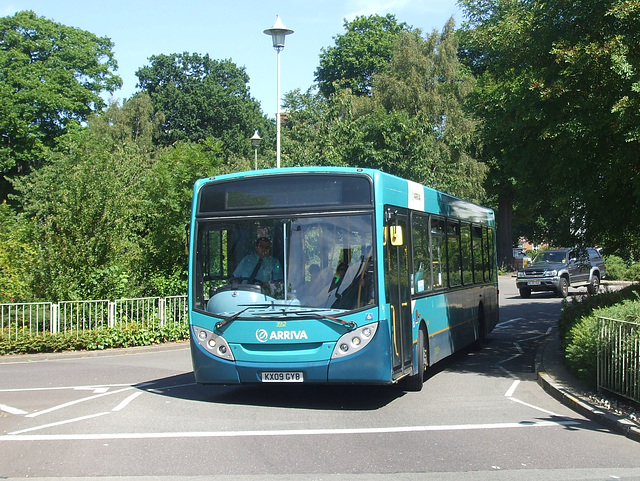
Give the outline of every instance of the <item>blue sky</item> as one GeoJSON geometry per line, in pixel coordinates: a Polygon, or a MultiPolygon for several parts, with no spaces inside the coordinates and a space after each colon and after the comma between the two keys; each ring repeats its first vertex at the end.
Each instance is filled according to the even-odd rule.
{"type": "Polygon", "coordinates": [[[463,19],[455,0],[244,0],[240,1],[198,0],[113,0],[107,1],[85,0],[0,0],[0,16],[12,15],[20,10],[33,10],[36,14],[66,25],[76,27],[110,39],[115,43],[114,52],[119,67],[117,73],[123,80],[123,87],[113,97],[120,100],[130,97],[136,90],[136,70],[149,63],[148,58],[153,55],[188,52],[203,54],[207,53],[214,59],[230,59],[239,66],[244,67],[250,78],[249,85],[252,97],[259,101],[265,114],[273,118],[276,110],[276,53],[271,44],[271,38],[262,32],[274,24],[277,13],[287,28],[293,29],[294,33],[286,38],[285,48],[281,54],[281,94],[298,88],[305,92],[313,83],[321,49],[335,45],[333,37],[344,32],[344,19],[351,20],[359,15],[393,13],[397,19],[425,32],[440,31],[452,15],[459,26],[463,19]]]}

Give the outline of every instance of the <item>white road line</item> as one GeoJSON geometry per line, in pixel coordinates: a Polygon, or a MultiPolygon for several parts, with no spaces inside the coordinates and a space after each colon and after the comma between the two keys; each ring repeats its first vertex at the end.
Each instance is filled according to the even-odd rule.
{"type": "Polygon", "coordinates": [[[510,388],[508,390],[504,395],[506,397],[511,397],[515,391],[520,382],[520,380],[515,380],[512,384],[510,388]]]}
{"type": "Polygon", "coordinates": [[[120,411],[121,410],[137,397],[141,395],[143,391],[139,391],[131,395],[125,399],[115,407],[111,410],[114,412],[120,411]]]}
{"type": "Polygon", "coordinates": [[[512,319],[498,323],[495,327],[496,328],[501,328],[513,322],[519,321],[523,321],[525,319],[523,318],[515,318],[513,319],[512,319]]]}
{"type": "Polygon", "coordinates": [[[513,401],[534,409],[539,411],[550,415],[560,417],[564,417],[560,415],[551,411],[544,409],[534,405],[527,403],[516,398],[510,397],[509,399],[513,401]]]}
{"type": "Polygon", "coordinates": [[[182,432],[132,433],[75,434],[43,435],[16,435],[12,433],[8,435],[0,435],[0,441],[56,441],[79,440],[113,440],[179,438],[214,438],[247,437],[303,436],[326,435],[371,434],[440,431],[454,431],[525,428],[553,427],[573,425],[579,425],[579,421],[567,420],[561,421],[547,421],[531,422],[527,421],[508,423],[480,424],[452,425],[418,426],[372,428],[334,429],[283,430],[267,431],[227,431],[182,432]]]}
{"type": "Polygon", "coordinates": [[[46,387],[36,388],[22,388],[0,389],[0,392],[22,392],[39,391],[72,390],[102,390],[115,387],[123,387],[144,386],[141,384],[131,383],[129,384],[121,384],[99,385],[77,386],[46,387]]]}
{"type": "Polygon", "coordinates": [[[528,338],[524,339],[522,339],[518,342],[524,342],[538,339],[544,337],[548,336],[553,329],[553,327],[549,327],[545,333],[528,338]]]}
{"type": "Polygon", "coordinates": [[[4,404],[0,404],[0,411],[15,415],[23,415],[29,413],[26,411],[24,411],[20,409],[5,405],[4,404]]]}
{"type": "Polygon", "coordinates": [[[53,423],[48,424],[34,427],[21,430],[9,433],[9,437],[11,436],[18,435],[24,433],[52,427],[85,420],[109,414],[109,412],[104,412],[91,415],[75,418],[53,423]]]}
{"type": "Polygon", "coordinates": [[[118,390],[105,393],[98,394],[84,398],[72,401],[56,406],[40,411],[29,414],[25,417],[36,417],[45,414],[77,404],[83,402],[95,399],[101,397],[118,393],[133,389],[134,388],[130,386],[123,389],[118,390]]]}

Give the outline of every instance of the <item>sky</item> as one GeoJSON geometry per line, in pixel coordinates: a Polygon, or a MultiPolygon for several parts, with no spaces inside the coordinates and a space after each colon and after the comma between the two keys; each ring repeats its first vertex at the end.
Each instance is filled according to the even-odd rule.
{"type": "Polygon", "coordinates": [[[293,34],[286,37],[285,47],[280,56],[280,83],[281,97],[287,92],[298,89],[305,93],[312,85],[322,49],[335,45],[334,36],[345,33],[344,20],[351,21],[357,16],[392,13],[396,19],[424,32],[441,31],[448,19],[453,16],[458,26],[464,20],[455,0],[225,0],[108,0],[0,0],[0,16],[7,16],[23,10],[33,10],[37,15],[71,27],[75,27],[112,40],[118,68],[116,72],[123,80],[123,87],[114,93],[112,99],[121,101],[132,96],[137,91],[135,71],[149,63],[148,59],[153,55],[189,52],[208,55],[215,60],[231,59],[238,67],[244,67],[250,78],[249,85],[251,96],[258,101],[267,116],[274,118],[277,104],[277,56],[270,37],[262,32],[275,24],[277,14],[287,28],[294,30],[293,34]]]}

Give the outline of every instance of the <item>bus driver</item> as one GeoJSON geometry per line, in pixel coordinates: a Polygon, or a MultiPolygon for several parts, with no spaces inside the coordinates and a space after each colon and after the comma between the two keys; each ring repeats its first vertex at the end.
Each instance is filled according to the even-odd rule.
{"type": "Polygon", "coordinates": [[[279,261],[275,258],[269,255],[271,244],[270,238],[265,237],[259,237],[255,243],[255,252],[244,257],[238,265],[233,274],[234,277],[239,278],[249,282],[259,281],[264,285],[273,282],[281,282],[283,279],[283,272],[279,261]]]}

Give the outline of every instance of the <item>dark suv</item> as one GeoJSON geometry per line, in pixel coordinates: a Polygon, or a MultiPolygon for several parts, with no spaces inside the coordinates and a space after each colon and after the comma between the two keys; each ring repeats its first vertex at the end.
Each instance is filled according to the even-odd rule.
{"type": "Polygon", "coordinates": [[[539,253],[528,267],[518,271],[516,284],[522,298],[529,298],[532,291],[555,291],[559,297],[567,297],[569,287],[577,287],[586,286],[590,294],[595,294],[599,291],[600,282],[605,276],[605,266],[603,258],[595,248],[576,248],[572,249],[564,248],[562,249],[547,250],[539,253]]]}

